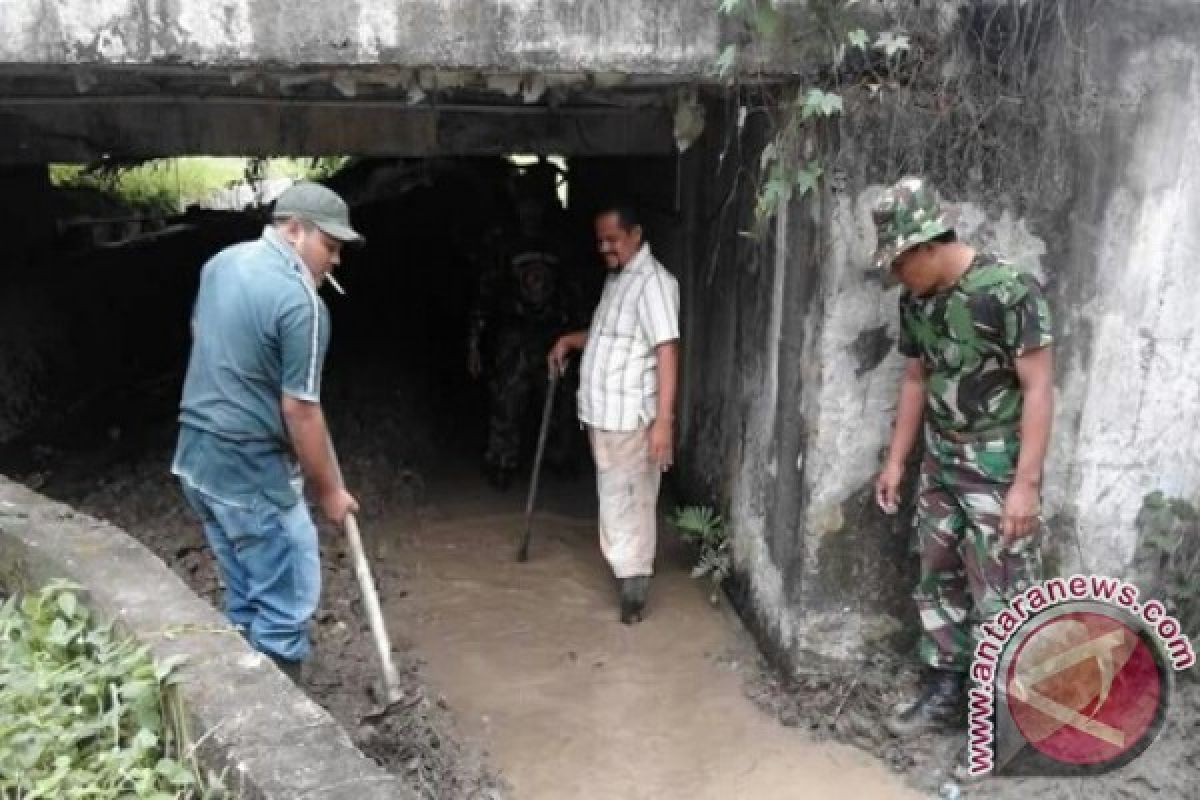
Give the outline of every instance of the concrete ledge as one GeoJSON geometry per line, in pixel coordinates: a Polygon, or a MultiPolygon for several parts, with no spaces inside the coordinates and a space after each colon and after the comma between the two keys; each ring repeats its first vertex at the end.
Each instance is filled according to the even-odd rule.
{"type": "Polygon", "coordinates": [[[226,769],[227,787],[246,800],[375,800],[416,797],[402,782],[367,759],[333,718],[282,675],[270,661],[250,648],[218,612],[194,594],[165,564],[124,531],[52,501],[0,476],[0,584],[11,590],[29,590],[56,579],[72,580],[85,588],[84,598],[91,609],[150,646],[155,658],[186,655],[181,690],[200,764],[219,773],[226,769]]]}

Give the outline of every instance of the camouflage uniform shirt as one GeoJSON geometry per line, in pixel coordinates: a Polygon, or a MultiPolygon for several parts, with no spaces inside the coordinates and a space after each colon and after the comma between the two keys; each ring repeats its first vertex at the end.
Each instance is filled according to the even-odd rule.
{"type": "Polygon", "coordinates": [[[1015,368],[1015,358],[1052,342],[1050,310],[1039,285],[1032,276],[989,254],[979,254],[952,288],[921,297],[906,292],[900,299],[901,333],[898,348],[905,357],[920,357],[927,376],[926,421],[939,433],[977,433],[1017,428],[1022,410],[1022,396],[1015,368]]]}

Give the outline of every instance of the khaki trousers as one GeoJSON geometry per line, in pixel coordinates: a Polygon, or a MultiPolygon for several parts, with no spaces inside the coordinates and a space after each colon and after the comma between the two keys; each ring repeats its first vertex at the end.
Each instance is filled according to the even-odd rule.
{"type": "Polygon", "coordinates": [[[599,534],[601,550],[617,579],[652,575],[656,547],[657,501],[662,472],[650,459],[647,429],[643,427],[633,432],[611,432],[588,427],[588,432],[597,471],[597,484],[599,504],[599,534]]]}

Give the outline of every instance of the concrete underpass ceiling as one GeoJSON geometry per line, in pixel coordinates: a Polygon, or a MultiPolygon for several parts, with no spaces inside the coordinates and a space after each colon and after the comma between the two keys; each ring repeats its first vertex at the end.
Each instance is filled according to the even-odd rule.
{"type": "Polygon", "coordinates": [[[106,155],[126,159],[193,153],[220,155],[316,155],[339,154],[417,157],[436,155],[479,155],[521,151],[562,153],[570,155],[667,154],[673,151],[672,112],[683,85],[679,78],[591,73],[511,73],[391,68],[250,68],[202,69],[167,66],[124,67],[0,65],[0,163],[94,160],[106,155]]]}

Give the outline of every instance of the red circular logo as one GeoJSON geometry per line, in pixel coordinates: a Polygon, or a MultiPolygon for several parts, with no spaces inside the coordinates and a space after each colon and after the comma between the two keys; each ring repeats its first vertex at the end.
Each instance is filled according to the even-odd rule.
{"type": "Polygon", "coordinates": [[[1168,692],[1154,652],[1142,635],[1115,617],[1091,611],[1076,611],[1059,615],[1035,627],[1015,651],[1004,678],[1008,707],[1012,719],[1025,740],[1044,755],[1064,764],[1097,766],[1120,758],[1140,745],[1142,750],[1168,692]]]}

